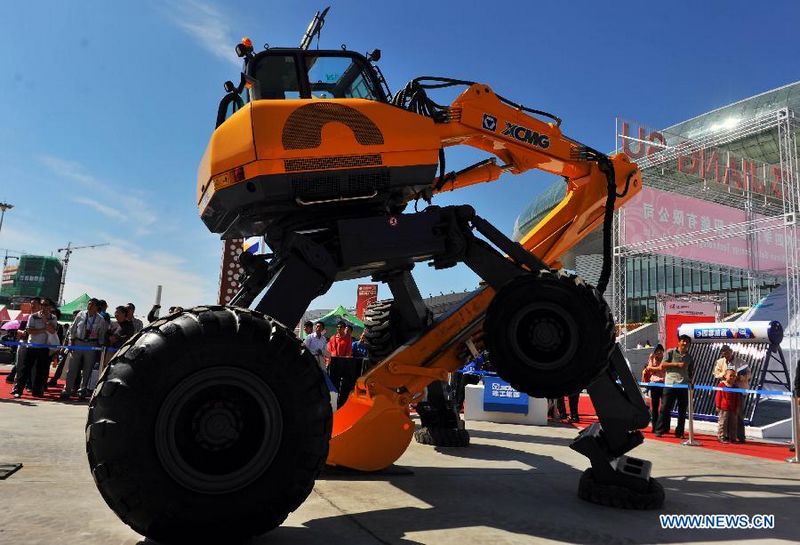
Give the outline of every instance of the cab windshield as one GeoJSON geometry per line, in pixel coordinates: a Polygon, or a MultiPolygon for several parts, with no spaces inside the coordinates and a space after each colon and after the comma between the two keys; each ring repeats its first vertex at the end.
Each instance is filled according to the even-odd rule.
{"type": "Polygon", "coordinates": [[[255,57],[248,68],[248,74],[253,80],[251,99],[338,98],[361,98],[371,100],[385,101],[382,91],[376,89],[376,83],[372,75],[372,68],[364,58],[350,52],[327,51],[270,50],[255,57]]]}
{"type": "Polygon", "coordinates": [[[372,100],[378,99],[372,87],[372,83],[369,78],[364,72],[360,63],[353,58],[345,56],[320,56],[309,53],[305,58],[309,85],[312,97],[321,99],[328,98],[360,98],[372,100]]]}
{"type": "Polygon", "coordinates": [[[216,126],[220,125],[250,100],[323,99],[357,98],[387,102],[387,98],[368,60],[359,54],[347,51],[311,51],[292,49],[274,49],[257,54],[246,66],[247,92],[242,96],[245,85],[244,78],[238,89],[233,89],[221,100],[218,110],[216,126]]]}

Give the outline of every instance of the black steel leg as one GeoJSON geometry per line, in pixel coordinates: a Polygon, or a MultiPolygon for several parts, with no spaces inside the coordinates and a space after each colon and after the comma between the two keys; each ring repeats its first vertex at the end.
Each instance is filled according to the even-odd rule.
{"type": "Polygon", "coordinates": [[[287,257],[281,261],[275,273],[271,275],[266,293],[259,302],[255,309],[292,328],[301,320],[304,313],[313,299],[327,292],[334,280],[337,270],[330,255],[326,249],[301,235],[296,235],[290,243],[287,257]]]}
{"type": "Polygon", "coordinates": [[[582,431],[569,447],[590,459],[592,467],[585,472],[581,480],[579,495],[585,500],[612,506],[637,509],[659,508],[664,502],[664,489],[650,476],[652,464],[648,461],[624,455],[643,442],[643,435],[639,429],[647,427],[650,421],[650,414],[636,382],[627,365],[619,347],[615,346],[611,356],[609,369],[588,385],[588,391],[600,420],[582,431]]]}
{"type": "MultiPolygon", "coordinates": [[[[440,381],[434,381],[427,388],[427,400],[417,404],[416,409],[421,421],[421,429],[414,434],[418,442],[435,446],[448,446],[452,447],[467,446],[469,442],[469,436],[459,412],[458,407],[447,383],[440,381]]],[[[403,269],[382,274],[373,278],[388,284],[394,299],[393,305],[397,310],[400,320],[391,326],[397,331],[397,338],[407,339],[419,333],[430,324],[430,313],[425,306],[418,288],[409,269],[403,269]]]]}
{"type": "Polygon", "coordinates": [[[469,445],[469,434],[464,425],[464,421],[460,417],[458,407],[448,383],[441,381],[434,381],[427,388],[427,401],[418,403],[416,409],[421,421],[421,428],[415,431],[414,436],[418,443],[442,447],[465,447],[469,445]]]}
{"type": "Polygon", "coordinates": [[[410,333],[417,334],[429,325],[429,313],[410,270],[399,270],[380,277],[389,287],[393,297],[395,307],[399,313],[405,329],[410,333]]]}
{"type": "Polygon", "coordinates": [[[463,428],[463,421],[461,421],[455,402],[449,391],[449,385],[443,381],[434,381],[427,387],[427,400],[418,404],[417,411],[420,418],[422,427],[432,427],[463,428]]]}

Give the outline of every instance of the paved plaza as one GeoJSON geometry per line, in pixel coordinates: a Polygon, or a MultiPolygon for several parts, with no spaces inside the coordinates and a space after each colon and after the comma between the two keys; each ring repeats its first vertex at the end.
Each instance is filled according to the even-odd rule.
{"type": "MultiPolygon", "coordinates": [[[[661,530],[657,512],[622,511],[585,503],[576,497],[577,482],[588,461],[567,447],[577,430],[566,426],[538,427],[477,423],[471,426],[472,445],[466,449],[444,448],[438,450],[413,443],[395,467],[381,474],[357,475],[345,472],[326,472],[306,502],[278,529],[255,540],[253,544],[472,544],[575,543],[586,544],[645,543],[796,542],[800,533],[800,466],[650,440],[631,453],[654,462],[654,472],[666,489],[667,500],[662,513],[774,514],[774,530],[661,530]]],[[[23,462],[23,469],[0,483],[0,542],[4,545],[129,545],[149,543],[120,522],[102,500],[91,479],[84,452],[85,405],[0,399],[0,462],[23,462]]]]}

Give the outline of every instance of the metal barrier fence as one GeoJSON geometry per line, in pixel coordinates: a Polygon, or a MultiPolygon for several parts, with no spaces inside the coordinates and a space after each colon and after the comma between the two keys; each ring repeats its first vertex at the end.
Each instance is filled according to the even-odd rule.
{"type": "Polygon", "coordinates": [[[35,348],[64,349],[80,351],[99,351],[114,352],[118,349],[112,347],[102,346],[72,345],[56,345],[36,343],[32,343],[17,341],[0,341],[0,345],[11,347],[30,347],[35,348]]]}
{"type": "Polygon", "coordinates": [[[789,371],[780,347],[766,342],[745,342],[717,341],[719,342],[692,343],[689,348],[689,352],[694,362],[692,376],[695,387],[694,404],[694,418],[705,420],[716,420],[714,390],[720,381],[713,376],[714,365],[721,356],[720,352],[723,345],[728,344],[734,352],[735,361],[738,366],[747,366],[752,374],[750,385],[744,400],[743,418],[747,424],[751,423],[755,415],[759,403],[764,395],[781,395],[791,390],[790,384],[789,371]],[[774,391],[765,389],[764,386],[782,386],[785,390],[774,391]],[[780,368],[777,373],[775,367],[780,368]]]}

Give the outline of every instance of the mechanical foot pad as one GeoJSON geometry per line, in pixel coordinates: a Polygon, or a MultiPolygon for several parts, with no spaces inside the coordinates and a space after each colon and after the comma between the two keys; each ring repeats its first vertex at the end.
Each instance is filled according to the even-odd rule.
{"type": "Polygon", "coordinates": [[[580,479],[578,493],[580,498],[589,502],[618,508],[643,510],[648,509],[657,509],[663,506],[665,495],[662,485],[650,476],[651,462],[626,456],[621,456],[604,468],[590,468],[585,471],[580,479]]]}
{"type": "Polygon", "coordinates": [[[464,447],[469,446],[470,438],[468,431],[462,428],[434,427],[421,427],[414,432],[414,438],[418,443],[440,447],[464,447]]]}

